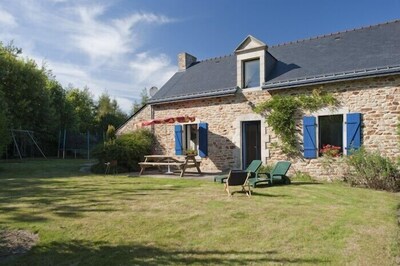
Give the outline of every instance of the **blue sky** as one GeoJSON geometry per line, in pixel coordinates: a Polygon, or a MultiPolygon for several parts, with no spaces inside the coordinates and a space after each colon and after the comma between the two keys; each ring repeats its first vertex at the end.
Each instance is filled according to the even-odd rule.
{"type": "Polygon", "coordinates": [[[104,92],[117,99],[122,109],[128,113],[134,100],[139,100],[142,89],[154,86],[161,87],[177,70],[177,54],[184,51],[192,54],[200,60],[230,54],[246,36],[250,34],[271,46],[282,43],[399,19],[400,0],[357,1],[297,0],[197,0],[145,0],[141,1],[131,0],[98,1],[88,0],[0,0],[0,39],[4,44],[13,40],[15,45],[23,49],[23,55],[36,60],[40,66],[43,61],[65,87],[69,84],[82,88],[87,85],[96,98],[104,92]]]}

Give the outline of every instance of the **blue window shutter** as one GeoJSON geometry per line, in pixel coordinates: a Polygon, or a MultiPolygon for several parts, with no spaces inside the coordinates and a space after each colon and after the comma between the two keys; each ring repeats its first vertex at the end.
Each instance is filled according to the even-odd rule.
{"type": "Polygon", "coordinates": [[[178,155],[183,155],[182,135],[183,130],[182,129],[182,125],[175,125],[175,154],[178,155]]]}
{"type": "Polygon", "coordinates": [[[346,124],[347,134],[347,140],[345,149],[347,150],[347,154],[349,155],[351,149],[357,149],[361,147],[361,120],[362,116],[361,113],[350,113],[346,115],[347,120],[346,124]]]}
{"type": "Polygon", "coordinates": [[[304,153],[304,157],[309,159],[313,158],[317,158],[317,150],[318,152],[316,141],[316,118],[312,116],[310,117],[303,117],[303,137],[304,153]]]}
{"type": "Polygon", "coordinates": [[[203,158],[208,156],[208,124],[206,123],[199,123],[199,156],[203,158]]]}

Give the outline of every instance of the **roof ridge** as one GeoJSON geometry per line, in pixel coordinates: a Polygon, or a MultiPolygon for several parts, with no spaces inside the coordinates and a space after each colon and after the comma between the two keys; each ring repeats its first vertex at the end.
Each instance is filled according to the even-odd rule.
{"type": "Polygon", "coordinates": [[[231,52],[231,54],[220,56],[219,56],[208,58],[201,60],[197,61],[197,63],[209,61],[216,60],[232,56],[233,55],[231,52]]]}
{"type": "Polygon", "coordinates": [[[339,31],[327,34],[318,35],[313,37],[308,38],[300,39],[293,41],[286,42],[279,44],[270,46],[270,48],[279,47],[293,44],[298,43],[302,43],[308,41],[329,37],[337,35],[344,33],[357,31],[371,28],[389,24],[396,23],[400,22],[400,19],[396,19],[394,20],[380,23],[351,29],[339,31]]]}

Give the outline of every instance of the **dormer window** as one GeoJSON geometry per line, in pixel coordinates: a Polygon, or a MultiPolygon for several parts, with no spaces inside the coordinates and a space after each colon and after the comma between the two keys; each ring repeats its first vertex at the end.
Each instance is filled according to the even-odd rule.
{"type": "Polygon", "coordinates": [[[248,91],[255,90],[261,90],[261,86],[264,81],[265,83],[266,67],[266,54],[268,49],[267,45],[252,36],[249,35],[235,50],[237,64],[237,86],[243,89],[248,89],[248,91]]]}
{"type": "Polygon", "coordinates": [[[244,85],[243,83],[243,88],[248,88],[259,87],[260,85],[260,59],[256,59],[245,61],[243,63],[243,79],[244,85]]]}

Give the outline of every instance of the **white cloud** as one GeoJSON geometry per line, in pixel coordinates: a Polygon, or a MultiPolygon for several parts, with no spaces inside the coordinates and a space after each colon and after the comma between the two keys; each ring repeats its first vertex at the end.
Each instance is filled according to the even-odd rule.
{"type": "Polygon", "coordinates": [[[137,54],[136,59],[130,62],[130,67],[134,76],[135,80],[139,83],[147,83],[153,80],[153,82],[160,82],[164,83],[166,81],[165,76],[171,77],[170,76],[177,71],[176,66],[172,66],[169,57],[164,54],[162,54],[155,56],[150,56],[145,52],[143,53],[137,54]]]}
{"type": "MultiPolygon", "coordinates": [[[[65,86],[69,84],[82,88],[87,85],[96,98],[105,91],[112,97],[117,99],[124,111],[129,112],[133,101],[140,98],[140,93],[144,87],[161,86],[177,70],[167,55],[154,53],[144,48],[148,46],[146,33],[152,27],[146,27],[146,31],[142,30],[141,26],[148,25],[158,26],[176,21],[161,14],[134,11],[123,16],[119,16],[110,13],[111,3],[98,1],[94,4],[90,1],[42,0],[31,0],[29,1],[12,1],[7,6],[7,12],[0,7],[0,38],[5,43],[15,39],[15,45],[22,48],[25,56],[35,59],[40,66],[43,59],[59,81],[65,86]],[[1,27],[7,23],[8,27],[1,27]],[[14,30],[9,29],[13,26],[14,30]]],[[[154,50],[159,50],[157,46],[154,50]]]]}
{"type": "Polygon", "coordinates": [[[140,38],[134,32],[135,27],[140,23],[151,23],[164,24],[174,21],[168,17],[156,15],[152,13],[136,13],[124,18],[120,18],[109,21],[100,20],[106,10],[104,6],[100,5],[95,6],[80,6],[75,9],[76,14],[78,14],[79,20],[77,30],[72,36],[73,44],[84,52],[93,60],[107,60],[114,59],[120,56],[134,51],[140,43],[140,38]]]}
{"type": "Polygon", "coordinates": [[[0,25],[11,27],[16,27],[17,25],[17,23],[15,17],[11,14],[0,7],[0,25]]]}

